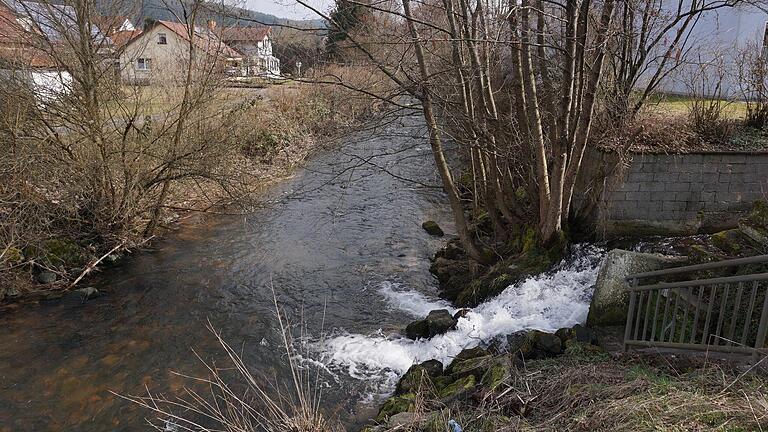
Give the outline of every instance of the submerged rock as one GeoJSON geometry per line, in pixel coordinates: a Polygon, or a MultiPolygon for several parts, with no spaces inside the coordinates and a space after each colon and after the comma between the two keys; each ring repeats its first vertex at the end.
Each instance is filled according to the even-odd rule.
{"type": "Polygon", "coordinates": [[[682,264],[680,259],[660,255],[650,254],[615,249],[607,253],[599,271],[594,293],[590,305],[587,321],[587,327],[602,326],[623,325],[626,321],[629,300],[628,285],[625,279],[629,274],[658,270],[682,264]]]}
{"type": "Polygon", "coordinates": [[[425,319],[412,322],[406,327],[405,331],[406,337],[414,340],[422,338],[430,338],[442,334],[455,328],[457,322],[447,309],[432,310],[425,319]]]}
{"type": "Polygon", "coordinates": [[[423,223],[422,227],[429,235],[441,237],[444,236],[444,232],[436,222],[432,220],[428,220],[423,223]]]}

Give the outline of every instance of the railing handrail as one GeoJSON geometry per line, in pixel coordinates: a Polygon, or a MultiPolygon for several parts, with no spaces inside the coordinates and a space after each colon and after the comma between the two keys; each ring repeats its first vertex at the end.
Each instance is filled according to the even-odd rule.
{"type": "Polygon", "coordinates": [[[652,277],[692,272],[696,271],[709,270],[728,267],[768,262],[768,255],[759,255],[751,257],[732,259],[728,260],[694,265],[671,268],[647,272],[638,273],[627,276],[625,280],[630,281],[634,279],[640,279],[652,277]]]}
{"type": "Polygon", "coordinates": [[[703,279],[692,280],[676,282],[663,282],[651,285],[645,285],[631,286],[627,289],[631,291],[645,291],[661,289],[677,288],[703,286],[718,284],[761,281],[768,280],[768,273],[757,273],[759,274],[742,275],[723,277],[703,279]]]}

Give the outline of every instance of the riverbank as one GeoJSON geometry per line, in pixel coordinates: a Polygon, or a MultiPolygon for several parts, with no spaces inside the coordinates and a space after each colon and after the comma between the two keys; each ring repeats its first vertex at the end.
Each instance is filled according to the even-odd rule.
{"type": "MultiPolygon", "coordinates": [[[[591,281],[589,314],[580,319],[590,327],[578,325],[548,333],[535,330],[492,335],[477,321],[472,309],[431,311],[425,319],[412,322],[403,332],[408,338],[423,340],[466,328],[481,339],[479,347],[464,350],[454,356],[421,362],[402,375],[392,396],[383,403],[367,431],[433,431],[456,430],[452,422],[467,430],[602,430],[619,431],[656,430],[761,430],[768,422],[768,376],[764,367],[752,368],[747,358],[728,358],[705,354],[644,352],[624,353],[621,344],[628,301],[624,279],[630,273],[764,254],[768,246],[765,235],[768,230],[767,205],[759,201],[735,228],[713,234],[687,237],[623,240],[632,250],[612,250],[604,256],[596,281],[591,281]]],[[[497,303],[511,291],[523,290],[524,284],[540,284],[544,277],[531,278],[527,265],[531,256],[521,251],[487,268],[469,266],[459,244],[453,239],[433,257],[431,270],[441,283],[441,297],[451,300],[456,307],[478,307],[487,313],[487,303],[497,303]],[[498,276],[500,269],[506,269],[508,275],[498,276]]],[[[691,277],[702,279],[766,271],[758,265],[740,269],[729,268],[699,272],[691,277]]],[[[505,319],[498,315],[486,318],[490,322],[505,319]]]]}
{"type": "Polygon", "coordinates": [[[604,348],[574,339],[567,339],[561,348],[558,336],[541,333],[529,333],[520,337],[530,341],[546,339],[546,343],[536,342],[503,352],[476,349],[464,351],[444,369],[429,362],[412,367],[398,386],[399,394],[385,402],[376,420],[378,424],[364,430],[378,432],[402,430],[433,432],[458,430],[452,423],[467,431],[525,430],[530,431],[571,430],[576,431],[646,431],[661,430],[740,431],[762,430],[768,422],[767,377],[756,373],[744,374],[745,368],[703,356],[694,357],[645,353],[609,353],[604,348]]]}
{"type": "MultiPolygon", "coordinates": [[[[98,268],[113,264],[123,256],[146,247],[182,221],[193,221],[206,214],[246,214],[259,206],[261,191],[292,174],[314,152],[332,146],[337,139],[371,117],[377,108],[359,97],[350,97],[349,92],[328,86],[293,83],[256,91],[248,89],[224,89],[223,96],[214,96],[210,104],[211,116],[198,132],[201,136],[209,135],[215,146],[227,149],[208,161],[199,161],[209,168],[189,166],[189,170],[210,169],[202,178],[177,179],[168,189],[161,205],[134,209],[127,204],[121,222],[95,228],[82,219],[74,203],[59,202],[70,192],[50,190],[50,186],[78,188],[59,178],[17,178],[10,173],[10,179],[0,190],[0,194],[17,197],[0,208],[0,213],[8,217],[0,226],[0,302],[37,301],[61,297],[66,292],[88,287],[76,293],[86,299],[97,294],[87,284],[88,276],[98,268]],[[205,125],[217,122],[221,124],[206,130],[205,125]],[[157,216],[156,227],[150,220],[157,216]]],[[[151,129],[150,121],[163,128],[166,120],[149,116],[140,128],[151,129]]],[[[162,102],[170,111],[179,95],[174,92],[162,102]]]]}

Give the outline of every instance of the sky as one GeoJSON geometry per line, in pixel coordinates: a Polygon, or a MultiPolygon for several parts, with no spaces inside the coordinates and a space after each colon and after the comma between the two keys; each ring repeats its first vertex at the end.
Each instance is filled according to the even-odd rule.
{"type": "MultiPolygon", "coordinates": [[[[281,18],[298,19],[315,19],[320,18],[316,14],[300,5],[293,0],[246,0],[246,7],[255,11],[274,15],[281,18]]],[[[333,0],[303,0],[308,4],[319,9],[323,12],[327,12],[330,7],[333,3],[333,0]]]]}

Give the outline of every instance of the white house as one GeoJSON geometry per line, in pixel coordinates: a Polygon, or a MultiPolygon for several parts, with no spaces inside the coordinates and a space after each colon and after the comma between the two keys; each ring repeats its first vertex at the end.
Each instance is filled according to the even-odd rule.
{"type": "Polygon", "coordinates": [[[263,75],[275,77],[280,77],[280,60],[272,54],[271,27],[230,27],[222,30],[221,37],[225,43],[243,54],[244,58],[242,69],[239,74],[244,76],[263,75]]]}
{"type": "MultiPolygon", "coordinates": [[[[152,81],[171,82],[185,78],[186,66],[190,56],[189,49],[190,35],[187,25],[175,22],[163,21],[154,21],[122,46],[119,58],[120,73],[123,79],[130,82],[148,82],[152,81]]],[[[212,65],[221,73],[230,68],[238,68],[242,66],[243,55],[225,44],[218,36],[215,22],[211,21],[203,28],[195,26],[192,39],[194,45],[199,66],[212,65]]]]}

